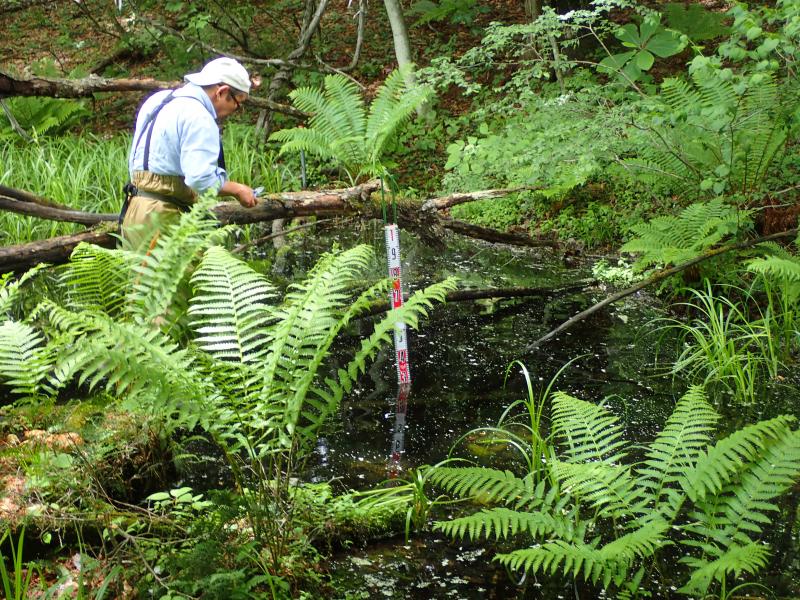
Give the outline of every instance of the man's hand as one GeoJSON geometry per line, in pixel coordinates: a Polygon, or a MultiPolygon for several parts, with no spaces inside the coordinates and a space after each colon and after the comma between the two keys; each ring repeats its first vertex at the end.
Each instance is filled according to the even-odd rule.
{"type": "Polygon", "coordinates": [[[248,208],[254,207],[257,203],[256,196],[253,189],[246,185],[231,181],[227,181],[220,190],[220,195],[235,196],[239,202],[241,206],[248,208]]]}
{"type": "Polygon", "coordinates": [[[251,208],[255,206],[257,202],[253,189],[245,185],[239,184],[240,189],[236,196],[241,206],[248,208],[251,208]]]}

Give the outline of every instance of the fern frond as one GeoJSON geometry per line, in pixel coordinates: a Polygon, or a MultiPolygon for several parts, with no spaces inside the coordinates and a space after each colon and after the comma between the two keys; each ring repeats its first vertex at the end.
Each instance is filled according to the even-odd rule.
{"type": "Polygon", "coordinates": [[[444,302],[448,292],[454,290],[457,284],[453,277],[446,280],[429,286],[423,290],[416,290],[400,308],[389,311],[386,315],[375,327],[374,331],[367,339],[363,340],[357,353],[344,370],[339,370],[340,382],[344,387],[349,387],[350,383],[355,380],[359,373],[363,373],[366,368],[366,362],[374,356],[382,345],[391,343],[396,324],[402,322],[412,329],[418,328],[420,318],[427,315],[427,309],[432,308],[434,302],[444,302]]]}
{"type": "Polygon", "coordinates": [[[354,181],[363,175],[374,176],[384,172],[380,162],[388,140],[398,128],[427,97],[427,90],[418,86],[410,89],[405,82],[407,70],[392,72],[379,90],[367,113],[363,99],[356,85],[342,75],[328,75],[324,81],[324,90],[309,87],[297,88],[290,95],[296,107],[312,115],[306,128],[295,128],[276,132],[270,138],[283,142],[280,152],[304,150],[320,157],[337,161],[354,181]]]}
{"type": "Polygon", "coordinates": [[[715,199],[709,202],[692,204],[676,216],[665,216],[654,219],[647,223],[632,227],[633,232],[638,236],[622,246],[621,252],[641,253],[636,262],[636,268],[641,269],[654,264],[676,264],[694,257],[731,235],[736,234],[750,225],[749,214],[724,203],[722,199],[715,199]]]}
{"type": "Polygon", "coordinates": [[[769,554],[769,548],[761,544],[752,543],[744,545],[733,545],[724,553],[713,561],[691,557],[685,557],[682,561],[690,565],[694,570],[687,584],[677,591],[687,594],[705,594],[713,581],[723,582],[731,572],[738,577],[743,573],[754,574],[767,565],[769,554]]]}
{"type": "Polygon", "coordinates": [[[628,467],[601,462],[575,463],[558,461],[550,467],[559,481],[563,490],[590,504],[597,512],[598,516],[606,516],[617,518],[636,516],[644,512],[644,500],[640,489],[636,485],[628,467]]]}
{"type": "Polygon", "coordinates": [[[737,431],[718,442],[706,452],[701,453],[697,462],[681,481],[681,485],[688,496],[693,502],[703,501],[708,493],[718,493],[737,474],[741,472],[744,466],[755,459],[767,446],[770,441],[778,439],[788,434],[790,424],[795,421],[793,417],[781,416],[751,425],[737,431]]]}
{"type": "Polygon", "coordinates": [[[800,283],[800,259],[794,258],[783,258],[774,256],[769,257],[754,259],[747,264],[747,269],[752,272],[770,276],[778,280],[793,283],[800,283]]]}
{"type": "Polygon", "coordinates": [[[191,366],[191,356],[158,330],[120,321],[103,314],[84,311],[75,313],[45,300],[35,311],[46,318],[55,332],[62,334],[61,340],[62,348],[50,382],[57,388],[63,386],[74,375],[78,375],[79,384],[87,384],[91,388],[101,387],[119,395],[176,396],[188,400],[199,400],[206,396],[202,382],[195,380],[191,366]]]}
{"type": "Polygon", "coordinates": [[[562,392],[557,392],[553,395],[552,406],[553,434],[566,447],[565,451],[569,462],[578,463],[590,461],[605,461],[609,463],[618,462],[625,454],[618,452],[627,445],[623,437],[623,430],[616,417],[603,407],[572,397],[562,392]]]}
{"type": "Polygon", "coordinates": [[[91,244],[81,243],[73,250],[70,259],[61,276],[61,281],[67,289],[67,297],[70,305],[77,310],[96,310],[112,316],[121,314],[128,294],[131,288],[131,271],[139,256],[120,250],[111,250],[91,244]]]}
{"type": "Polygon", "coordinates": [[[298,382],[296,394],[306,394],[302,411],[302,415],[306,423],[303,428],[307,439],[315,439],[316,433],[323,423],[338,407],[345,391],[340,382],[335,382],[327,377],[325,381],[326,389],[314,384],[315,375],[328,355],[331,344],[340,331],[344,328],[356,317],[369,309],[373,302],[388,291],[389,284],[388,280],[383,280],[371,286],[362,292],[356,300],[352,302],[345,312],[331,329],[327,338],[324,343],[318,346],[308,368],[309,373],[306,378],[298,382]]]}
{"type": "Polygon", "coordinates": [[[689,530],[707,538],[719,540],[718,544],[725,548],[732,543],[747,544],[751,542],[750,535],[762,534],[762,526],[769,526],[772,521],[765,513],[779,511],[778,507],[773,501],[793,486],[800,476],[800,431],[791,431],[770,443],[765,451],[760,453],[757,459],[745,465],[738,477],[713,496],[708,496],[698,504],[698,511],[693,515],[697,524],[690,526],[689,530]]]}
{"type": "MultiPolygon", "coordinates": [[[[299,109],[312,114],[308,128],[318,131],[326,142],[328,148],[322,152],[334,156],[351,170],[353,166],[364,162],[366,148],[360,143],[355,143],[364,139],[366,115],[363,100],[354,83],[342,75],[328,75],[324,81],[324,93],[316,88],[306,87],[292,91],[290,95],[294,103],[299,109]]],[[[295,139],[299,139],[303,136],[294,134],[295,139]]]]}
{"type": "Polygon", "coordinates": [[[729,81],[722,80],[713,70],[699,69],[692,72],[692,78],[700,97],[699,105],[707,109],[727,110],[732,112],[739,102],[739,96],[733,84],[729,81]]]}
{"type": "Polygon", "coordinates": [[[50,365],[45,354],[41,352],[45,340],[41,333],[29,325],[13,321],[6,321],[0,325],[0,382],[10,386],[12,393],[27,397],[34,396],[50,365]]]}
{"type": "Polygon", "coordinates": [[[677,404],[665,427],[648,447],[645,460],[635,468],[639,486],[648,490],[652,503],[653,509],[665,511],[665,517],[669,519],[675,516],[676,504],[681,498],[676,498],[670,486],[679,482],[687,469],[694,465],[711,440],[711,435],[719,417],[707,400],[703,387],[695,386],[690,388],[677,404]],[[666,501],[668,506],[661,506],[666,501]]]}
{"type": "Polygon", "coordinates": [[[273,341],[264,362],[265,385],[273,389],[282,389],[286,391],[286,422],[294,428],[300,414],[301,404],[294,392],[297,380],[308,378],[308,367],[318,349],[328,344],[346,305],[349,290],[358,275],[365,270],[373,254],[372,249],[364,244],[338,254],[327,253],[317,263],[302,283],[292,285],[282,304],[275,309],[276,323],[267,332],[273,341]]]}
{"type": "Polygon", "coordinates": [[[670,523],[658,516],[647,521],[639,527],[621,536],[602,547],[599,551],[608,558],[622,558],[632,561],[636,558],[645,558],[653,556],[657,550],[672,543],[663,536],[670,528],[670,523]]]}
{"type": "Polygon", "coordinates": [[[10,272],[0,276],[0,315],[6,315],[12,308],[21,291],[22,286],[37,275],[39,271],[49,266],[43,263],[36,266],[26,272],[18,279],[14,279],[14,274],[10,272]]]}
{"type": "Polygon", "coordinates": [[[282,142],[279,154],[294,153],[303,151],[316,156],[324,160],[333,159],[337,158],[334,147],[335,139],[327,136],[317,129],[299,128],[284,129],[274,132],[269,139],[282,142]]]}
{"type": "Polygon", "coordinates": [[[527,571],[553,574],[559,570],[575,578],[581,577],[585,580],[594,583],[601,582],[606,589],[609,585],[622,586],[629,578],[628,572],[638,559],[650,557],[660,548],[669,543],[663,536],[670,526],[663,519],[656,519],[598,549],[596,539],[590,544],[578,542],[569,543],[562,540],[554,540],[533,548],[517,550],[507,554],[498,554],[495,559],[511,569],[516,570],[521,568],[527,571]]]}
{"type": "Polygon", "coordinates": [[[191,277],[194,293],[189,310],[192,320],[191,326],[199,336],[196,341],[203,350],[222,360],[233,360],[237,362],[252,362],[262,357],[270,340],[264,333],[272,320],[271,310],[267,303],[277,297],[277,291],[265,278],[254,271],[247,264],[231,255],[228,251],[218,246],[212,246],[205,253],[198,267],[191,277]]]}
{"type": "Polygon", "coordinates": [[[421,86],[417,86],[409,88],[406,82],[411,67],[406,67],[392,72],[381,87],[376,97],[371,104],[367,120],[365,136],[367,145],[370,150],[370,159],[373,164],[378,162],[385,149],[387,142],[402,123],[409,119],[414,112],[428,99],[431,91],[421,86]]]}
{"type": "Polygon", "coordinates": [[[561,538],[570,537],[574,524],[575,515],[569,513],[568,518],[562,515],[556,516],[543,512],[520,512],[501,507],[486,509],[469,516],[458,518],[448,521],[439,521],[434,524],[434,530],[442,531],[446,535],[455,538],[463,539],[466,535],[473,541],[483,536],[490,539],[493,535],[498,540],[521,534],[525,534],[535,538],[543,537],[554,534],[561,538]]]}
{"type": "Polygon", "coordinates": [[[463,498],[472,498],[479,495],[488,502],[499,502],[505,504],[514,504],[531,495],[532,485],[532,480],[519,478],[513,472],[481,467],[457,467],[437,466],[430,471],[428,477],[432,484],[442,488],[452,495],[463,498]]]}
{"type": "Polygon", "coordinates": [[[683,114],[693,109],[701,104],[701,100],[700,93],[691,85],[683,79],[675,78],[667,78],[662,82],[661,89],[661,99],[665,101],[673,113],[683,114]]]}

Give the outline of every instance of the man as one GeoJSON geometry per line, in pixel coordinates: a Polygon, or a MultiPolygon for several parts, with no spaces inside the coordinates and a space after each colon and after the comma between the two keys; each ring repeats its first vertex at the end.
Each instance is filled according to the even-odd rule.
{"type": "Polygon", "coordinates": [[[122,225],[123,237],[135,248],[147,240],[152,247],[157,239],[159,225],[176,220],[182,211],[188,210],[200,194],[215,188],[220,196],[235,196],[243,207],[255,207],[256,199],[253,190],[248,186],[228,180],[217,122],[234,113],[249,96],[251,81],[245,68],[235,60],[223,57],[211,61],[198,73],[186,74],[184,86],[176,90],[161,91],[148,98],[139,110],[129,160],[129,171],[133,188],[128,187],[129,200],[123,208],[124,218],[122,225]]]}

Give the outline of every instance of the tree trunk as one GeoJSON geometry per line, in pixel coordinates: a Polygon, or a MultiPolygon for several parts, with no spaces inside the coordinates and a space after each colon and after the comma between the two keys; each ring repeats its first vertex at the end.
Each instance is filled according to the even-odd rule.
{"type": "MultiPolygon", "coordinates": [[[[411,49],[410,40],[404,18],[401,5],[399,0],[384,0],[384,4],[391,28],[396,59],[400,68],[407,67],[406,83],[408,87],[412,88],[417,86],[417,82],[413,70],[413,61],[411,49]]],[[[417,115],[428,119],[431,115],[430,107],[427,103],[420,106],[417,111],[417,115]]]]}
{"type": "MultiPolygon", "coordinates": [[[[290,53],[285,64],[281,66],[270,82],[268,90],[267,100],[272,103],[278,105],[278,100],[285,96],[285,87],[290,80],[294,71],[294,61],[302,57],[307,51],[314,34],[318,29],[323,14],[326,8],[328,0],[323,0],[315,7],[314,0],[307,0],[297,47],[290,53]]],[[[259,126],[263,128],[263,139],[266,141],[271,133],[273,125],[273,111],[269,110],[263,119],[259,119],[259,126]]]]}

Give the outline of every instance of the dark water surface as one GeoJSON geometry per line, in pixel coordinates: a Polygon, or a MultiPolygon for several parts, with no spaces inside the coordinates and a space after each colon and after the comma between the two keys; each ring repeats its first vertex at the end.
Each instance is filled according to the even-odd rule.
{"type": "MultiPolygon", "coordinates": [[[[527,367],[535,387],[544,387],[565,363],[578,357],[552,387],[583,399],[604,402],[623,420],[630,441],[650,441],[661,428],[686,386],[669,376],[658,375],[654,367],[657,356],[668,362],[675,347],[655,334],[653,320],[662,315],[660,304],[649,295],[639,293],[601,311],[530,353],[524,350],[531,342],[608,294],[601,286],[589,290],[545,295],[528,299],[452,303],[434,309],[419,331],[408,334],[412,382],[406,412],[398,422],[396,374],[392,349],[384,350],[342,405],[340,419],[318,444],[316,460],[309,477],[317,481],[337,480],[346,488],[365,489],[387,478],[387,461],[393,447],[402,446],[400,476],[411,467],[435,463],[447,457],[454,443],[472,428],[494,425],[508,404],[525,396],[525,383],[516,366],[504,386],[508,366],[517,359],[527,367]]],[[[477,545],[453,543],[439,535],[423,535],[406,544],[401,537],[339,554],[329,566],[348,598],[592,598],[591,593],[576,588],[573,582],[528,582],[516,587],[504,571],[491,562],[492,552],[477,545]]],[[[408,293],[449,276],[458,276],[461,288],[526,287],[560,288],[591,276],[590,258],[570,269],[545,251],[501,247],[450,237],[446,249],[433,251],[403,232],[401,239],[404,290],[408,293]]],[[[729,411],[721,426],[732,430],[744,423],[783,412],[799,415],[797,388],[776,390],[756,406],[729,411]]],[[[308,267],[321,250],[331,247],[330,237],[309,237],[270,268],[286,276],[308,267]]],[[[331,237],[344,248],[363,241],[375,245],[379,257],[375,275],[385,274],[382,229],[366,228],[355,231],[340,231],[331,237]]],[[[789,533],[791,564],[780,569],[797,572],[797,540],[789,533]]],[[[468,437],[455,454],[470,457],[468,437]]],[[[352,339],[337,349],[346,359],[352,339]]],[[[361,323],[364,335],[370,331],[370,323],[361,323]]]]}

